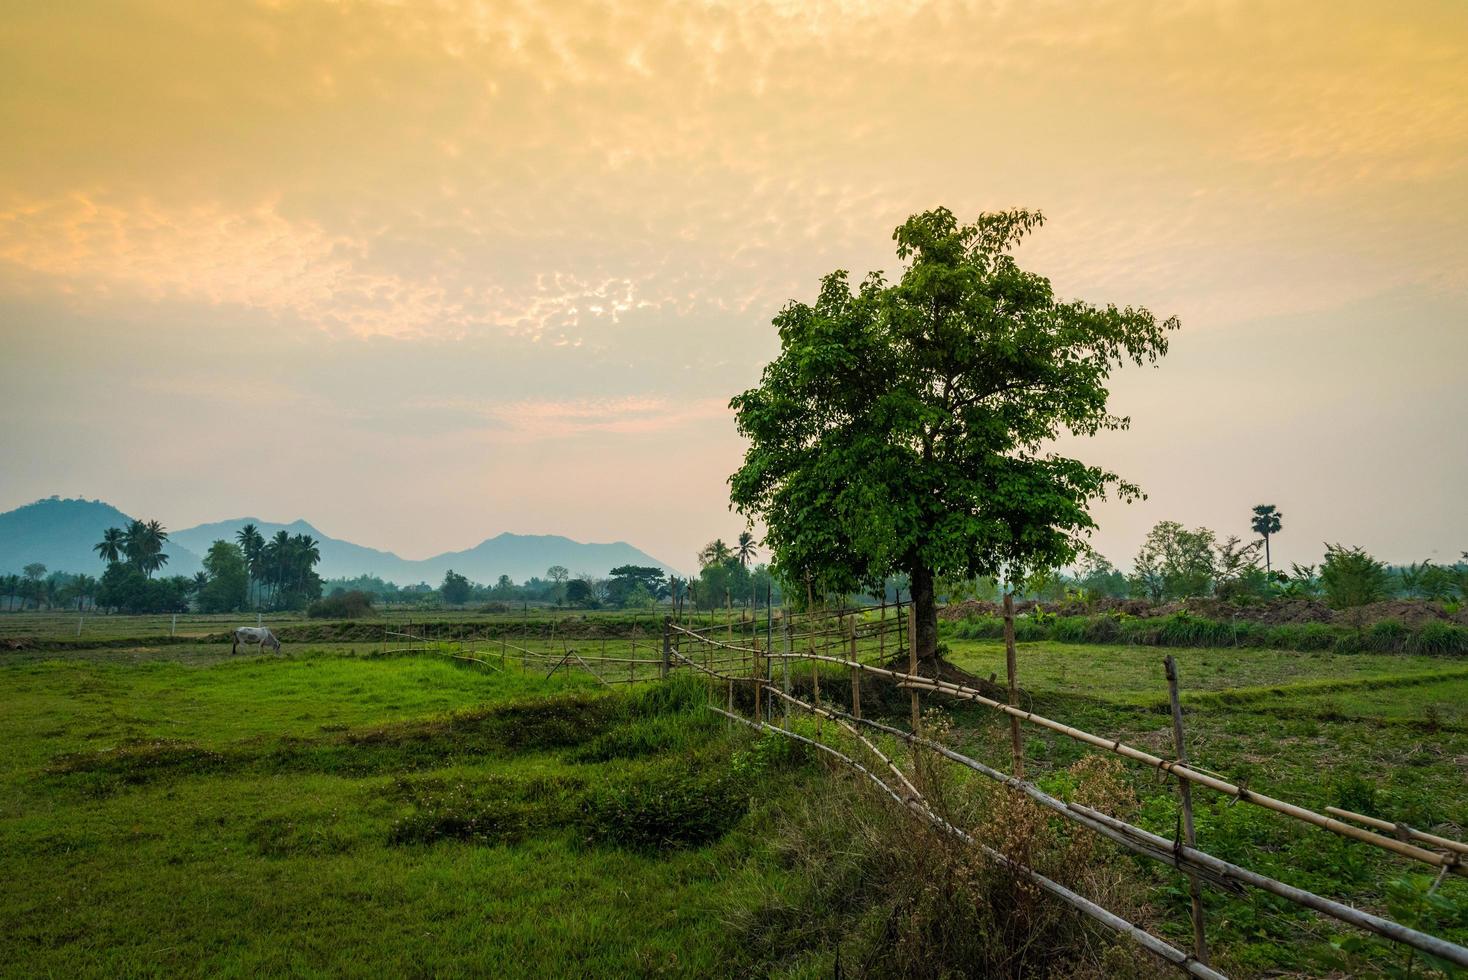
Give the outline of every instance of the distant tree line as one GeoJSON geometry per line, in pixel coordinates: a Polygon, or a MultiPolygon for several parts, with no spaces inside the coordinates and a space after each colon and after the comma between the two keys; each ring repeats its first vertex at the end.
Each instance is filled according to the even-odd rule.
{"type": "Polygon", "coordinates": [[[290,535],[283,530],[266,542],[253,524],[240,529],[238,543],[216,539],[202,560],[203,570],[193,576],[155,576],[170,560],[165,550],[169,534],[160,522],[134,520],[125,528],[108,528],[93,549],[107,565],[100,579],[85,575],[47,574],[44,564],[26,565],[25,576],[0,576],[0,595],[8,612],[28,607],[52,609],[75,604],[75,608],[130,613],[159,613],[197,611],[217,613],[256,609],[299,609],[321,595],[321,581],[314,569],[320,560],[319,543],[307,535],[290,535]]]}

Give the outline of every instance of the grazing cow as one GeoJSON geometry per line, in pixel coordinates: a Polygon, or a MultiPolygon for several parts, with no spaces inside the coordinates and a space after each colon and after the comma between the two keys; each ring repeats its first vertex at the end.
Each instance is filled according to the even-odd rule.
{"type": "Polygon", "coordinates": [[[278,653],[282,650],[280,642],[268,628],[258,627],[241,627],[234,630],[231,654],[237,653],[240,644],[253,645],[258,644],[262,649],[269,648],[278,653]]]}

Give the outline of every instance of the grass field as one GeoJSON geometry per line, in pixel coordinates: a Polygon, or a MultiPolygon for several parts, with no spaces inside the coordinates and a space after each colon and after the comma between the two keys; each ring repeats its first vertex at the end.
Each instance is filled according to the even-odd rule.
{"type": "MultiPolygon", "coordinates": [[[[256,613],[207,614],[199,613],[132,615],[112,615],[54,611],[0,612],[0,638],[104,642],[115,640],[175,636],[193,638],[221,633],[241,625],[256,625],[256,613]]],[[[406,624],[468,624],[513,632],[527,622],[538,628],[554,622],[565,624],[635,624],[645,631],[658,632],[664,612],[593,611],[534,607],[527,610],[492,612],[473,609],[445,609],[427,610],[400,608],[380,610],[370,618],[354,621],[368,627],[399,628],[406,624]]],[[[262,624],[275,629],[318,623],[301,612],[266,612],[257,617],[262,624]]],[[[722,624],[727,620],[725,611],[689,615],[701,625],[722,624]]]]}
{"type": "MultiPolygon", "coordinates": [[[[295,645],[284,658],[230,657],[227,644],[183,643],[153,647],[0,654],[0,912],[0,974],[261,973],[635,975],[832,975],[836,948],[865,926],[860,909],[840,909],[842,928],[793,937],[772,961],[746,923],[797,902],[807,884],[773,840],[787,811],[832,779],[814,764],[759,768],[750,736],[703,710],[700,684],[638,685],[611,693],[583,673],[492,671],[430,655],[380,657],[374,644],[295,645]]],[[[1468,664],[1445,658],[1180,649],[1192,753],[1201,765],[1310,806],[1338,804],[1459,836],[1468,819],[1468,664]]],[[[1468,937],[1468,882],[1450,880],[1428,901],[1424,874],[1403,862],[1202,794],[1198,797],[1200,846],[1288,881],[1399,916],[1463,943],[1468,937]]],[[[1022,644],[1021,679],[1036,711],[1167,754],[1163,649],[1022,644]]],[[[1369,973],[1403,963],[1400,953],[1371,942],[1359,956],[1335,949],[1346,933],[1278,904],[1209,895],[1210,928],[1222,962],[1238,975],[1335,970],[1369,973]]],[[[1123,862],[1149,889],[1154,928],[1186,944],[1186,894],[1170,871],[1123,862]]],[[[951,739],[976,756],[1005,766],[1008,732],[1001,718],[969,706],[950,711],[951,739]]],[[[1026,741],[1034,776],[1060,792],[1081,750],[1073,742],[1032,733],[1026,741]]],[[[1172,787],[1150,772],[1130,771],[1143,823],[1170,837],[1176,813],[1172,787]]],[[[951,641],[953,660],[978,674],[1003,673],[1002,646],[988,641],[951,641]]]]}

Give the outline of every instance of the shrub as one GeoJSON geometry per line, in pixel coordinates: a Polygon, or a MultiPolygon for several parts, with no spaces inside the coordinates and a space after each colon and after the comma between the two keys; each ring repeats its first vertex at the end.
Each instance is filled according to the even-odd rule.
{"type": "Polygon", "coordinates": [[[332,593],[334,594],[311,603],[307,610],[308,617],[315,619],[352,619],[373,615],[375,597],[370,593],[358,590],[332,593]]]}
{"type": "Polygon", "coordinates": [[[1383,563],[1373,558],[1359,547],[1348,549],[1338,545],[1327,545],[1325,560],[1321,567],[1320,579],[1328,604],[1335,608],[1350,608],[1384,600],[1389,592],[1390,578],[1383,563]]]}

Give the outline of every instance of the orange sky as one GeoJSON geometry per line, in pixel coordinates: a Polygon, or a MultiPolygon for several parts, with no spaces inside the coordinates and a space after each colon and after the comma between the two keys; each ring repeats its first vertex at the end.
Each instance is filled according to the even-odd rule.
{"type": "Polygon", "coordinates": [[[507,530],[629,540],[684,568],[703,540],[738,533],[723,484],[742,452],[725,405],[776,349],[769,317],[832,268],[892,267],[890,230],[909,213],[943,203],[964,216],[1016,204],[1044,209],[1050,221],[1022,256],[1068,296],[1147,305],[1184,323],[1162,368],[1120,375],[1117,405],[1135,425],[1084,450],[1149,490],[1147,503],[1101,509],[1100,550],[1125,564],[1149,525],[1165,517],[1244,534],[1250,505],[1275,501],[1287,516],[1277,555],[1314,562],[1324,540],[1363,544],[1392,560],[1451,559],[1468,546],[1468,451],[1468,4],[1440,3],[962,3],[876,2],[282,3],[7,3],[0,28],[0,310],[0,508],[53,493],[93,495],[174,526],[242,514],[311,521],[328,533],[420,557],[507,530]]]}

